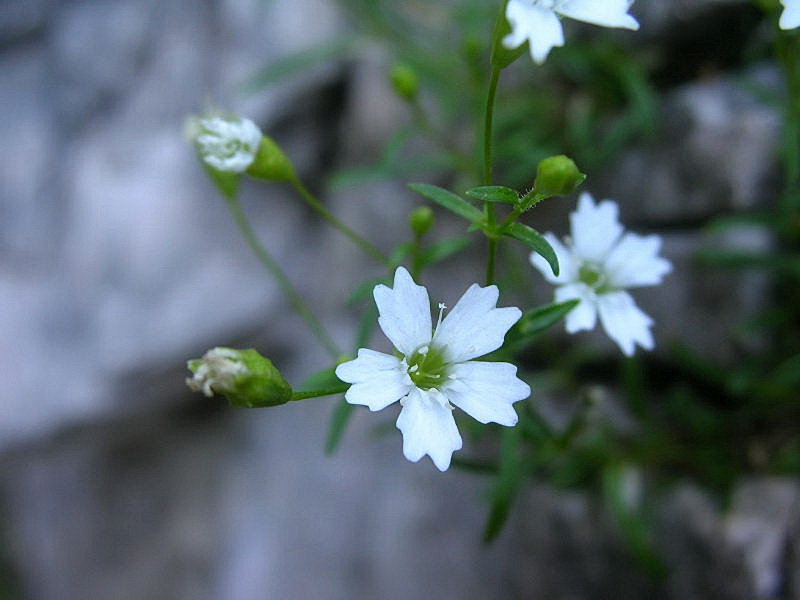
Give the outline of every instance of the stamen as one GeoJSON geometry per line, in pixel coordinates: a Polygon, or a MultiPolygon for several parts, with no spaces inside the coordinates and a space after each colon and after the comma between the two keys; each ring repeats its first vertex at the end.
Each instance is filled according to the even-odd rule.
{"type": "Polygon", "coordinates": [[[429,348],[426,344],[425,346],[422,346],[417,352],[422,355],[427,355],[428,351],[429,353],[429,348]]]}
{"type": "Polygon", "coordinates": [[[444,310],[447,308],[445,304],[441,302],[437,304],[439,309],[439,314],[436,326],[434,330],[433,337],[435,338],[440,325],[441,325],[444,310]]]}
{"type": "Polygon", "coordinates": [[[409,373],[413,373],[417,371],[419,369],[419,365],[418,364],[414,364],[408,371],[409,373]]]}

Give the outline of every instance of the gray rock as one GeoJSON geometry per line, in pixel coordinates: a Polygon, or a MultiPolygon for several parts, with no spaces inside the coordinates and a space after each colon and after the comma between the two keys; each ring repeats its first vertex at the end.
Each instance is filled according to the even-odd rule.
{"type": "MultiPolygon", "coordinates": [[[[680,87],[667,96],[662,104],[663,134],[657,143],[626,153],[618,159],[616,168],[591,180],[592,190],[623,200],[630,223],[695,223],[728,211],[751,210],[761,206],[778,192],[775,150],[780,138],[781,119],[777,112],[759,101],[739,83],[722,78],[680,87]]],[[[769,72],[756,72],[751,76],[768,81],[775,79],[769,72]]]]}

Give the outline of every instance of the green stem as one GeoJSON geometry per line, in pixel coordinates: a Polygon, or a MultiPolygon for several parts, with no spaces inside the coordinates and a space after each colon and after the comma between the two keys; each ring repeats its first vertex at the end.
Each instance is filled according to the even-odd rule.
{"type": "MultiPolygon", "coordinates": [[[[492,134],[495,99],[501,71],[500,67],[492,66],[486,103],[483,136],[483,186],[492,185],[493,176],[492,159],[492,134]]],[[[492,285],[494,281],[498,238],[494,235],[489,235],[486,277],[486,285],[492,285]]],[[[496,224],[495,203],[485,202],[485,210],[490,231],[496,224]]]]}
{"type": "Polygon", "coordinates": [[[487,186],[492,184],[493,175],[492,168],[492,135],[494,111],[495,99],[501,71],[500,68],[493,66],[491,72],[485,110],[485,115],[483,135],[483,185],[487,186]]]}
{"type": "Polygon", "coordinates": [[[344,385],[332,388],[320,390],[315,390],[303,392],[293,392],[292,397],[290,401],[296,401],[320,397],[342,394],[346,392],[350,386],[349,384],[344,385]]]}
{"type": "Polygon", "coordinates": [[[311,331],[325,348],[334,360],[341,356],[341,352],[323,326],[300,295],[279,265],[260,242],[241,205],[237,198],[229,198],[228,205],[241,232],[259,260],[273,278],[296,312],[305,322],[311,331]]]}
{"type": "Polygon", "coordinates": [[[376,247],[342,222],[329,211],[302,183],[299,179],[295,177],[290,182],[307,203],[310,206],[322,216],[326,221],[360,247],[369,256],[391,269],[393,266],[387,257],[376,247]]]}

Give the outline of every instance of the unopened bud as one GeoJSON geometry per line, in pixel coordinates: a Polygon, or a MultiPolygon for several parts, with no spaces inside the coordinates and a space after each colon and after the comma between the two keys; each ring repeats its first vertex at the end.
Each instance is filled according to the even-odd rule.
{"type": "Polygon", "coordinates": [[[431,208],[427,206],[420,206],[412,211],[410,218],[410,225],[413,232],[418,236],[422,237],[431,229],[434,223],[434,214],[431,208]]]}
{"type": "Polygon", "coordinates": [[[539,194],[550,196],[565,196],[573,192],[587,177],[578,170],[573,160],[563,154],[543,159],[538,166],[536,179],[534,185],[534,191],[539,194]]]}
{"type": "Polygon", "coordinates": [[[234,406],[253,408],[282,405],[292,399],[292,389],[269,359],[262,356],[254,349],[239,350],[225,347],[217,347],[207,351],[202,358],[188,361],[187,366],[194,376],[185,380],[190,389],[201,392],[210,397],[216,393],[225,395],[234,406]]]}
{"type": "Polygon", "coordinates": [[[211,167],[218,171],[226,173],[240,173],[248,169],[255,159],[261,142],[262,134],[257,125],[249,119],[233,116],[229,117],[213,116],[201,119],[193,125],[194,132],[188,131],[189,135],[196,134],[195,141],[202,160],[211,167]]]}
{"type": "Polygon", "coordinates": [[[258,179],[270,181],[292,181],[295,177],[295,172],[292,163],[275,141],[267,136],[262,136],[255,159],[247,170],[247,174],[258,179]]]}
{"type": "Polygon", "coordinates": [[[390,76],[395,92],[402,98],[406,100],[413,100],[416,96],[418,91],[419,85],[418,77],[416,71],[409,65],[402,63],[395,64],[391,71],[390,76]]]}

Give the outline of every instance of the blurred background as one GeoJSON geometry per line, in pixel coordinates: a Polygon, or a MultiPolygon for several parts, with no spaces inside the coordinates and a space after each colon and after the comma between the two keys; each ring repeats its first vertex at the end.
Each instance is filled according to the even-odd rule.
{"type": "MultiPolygon", "coordinates": [[[[387,252],[408,238],[408,212],[422,202],[404,187],[407,181],[426,181],[462,190],[475,184],[474,135],[485,95],[488,41],[499,3],[359,0],[0,0],[0,599],[288,598],[800,599],[800,354],[796,131],[798,115],[788,117],[785,77],[775,57],[797,48],[794,36],[776,33],[778,5],[740,0],[638,0],[631,11],[642,25],[637,34],[566,23],[567,45],[538,68],[525,55],[503,74],[497,120],[497,181],[521,189],[531,185],[540,158],[566,152],[590,177],[582,188],[620,202],[621,221],[634,231],[660,233],[674,270],[661,287],[637,291],[637,301],[655,320],[656,352],[626,360],[602,333],[566,338],[560,324],[520,356],[536,391],[527,404],[549,433],[524,433],[535,466],[511,481],[497,461],[496,430],[467,432],[463,463],[442,474],[426,459],[415,465],[404,460],[393,414],[355,410],[336,452],[325,455],[329,423],[342,399],[318,399],[270,410],[240,411],[185,389],[185,361],[216,345],[259,348],[293,383],[331,365],[255,259],[182,134],[185,116],[218,106],[248,115],[281,144],[306,182],[331,209],[387,252]],[[394,94],[388,74],[397,60],[415,68],[422,84],[418,111],[394,94]],[[506,524],[489,546],[482,542],[489,512],[506,524]]],[[[350,346],[367,303],[347,303],[357,283],[383,274],[310,212],[287,187],[247,181],[240,199],[259,234],[343,346],[350,346]]],[[[433,299],[452,304],[482,270],[483,241],[474,234],[464,255],[438,263],[425,278],[433,299]]],[[[503,304],[535,305],[550,302],[552,290],[527,264],[524,251],[506,244],[503,304]]],[[[525,219],[537,229],[564,234],[575,198],[550,200],[525,219]]],[[[464,235],[464,225],[439,212],[438,237],[464,235]]]]}

